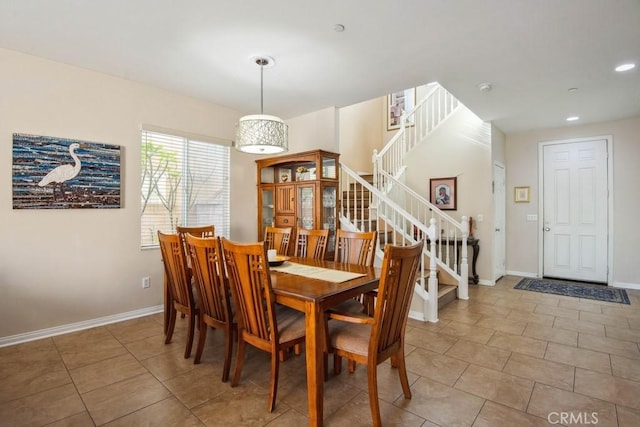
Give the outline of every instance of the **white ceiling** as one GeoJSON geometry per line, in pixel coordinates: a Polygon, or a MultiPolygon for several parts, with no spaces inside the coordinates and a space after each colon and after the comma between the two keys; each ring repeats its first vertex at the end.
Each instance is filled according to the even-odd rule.
{"type": "Polygon", "coordinates": [[[484,120],[491,120],[506,133],[567,125],[566,116],[580,115],[580,124],[630,117],[640,115],[640,0],[331,0],[261,0],[0,0],[0,47],[15,50],[157,86],[232,108],[244,114],[260,112],[260,70],[248,59],[255,54],[274,56],[277,65],[264,71],[264,113],[289,118],[331,106],[342,107],[437,80],[484,120]],[[614,73],[614,67],[630,60],[639,65],[628,73],[614,73]],[[477,85],[488,82],[494,87],[491,92],[480,92],[477,85]],[[347,27],[343,33],[333,31],[335,23],[347,27]]]}

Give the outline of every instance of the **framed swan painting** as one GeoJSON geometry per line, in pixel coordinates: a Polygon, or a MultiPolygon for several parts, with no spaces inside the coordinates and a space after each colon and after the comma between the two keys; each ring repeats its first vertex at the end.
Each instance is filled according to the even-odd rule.
{"type": "Polygon", "coordinates": [[[86,208],[120,208],[120,146],[63,138],[13,133],[12,191],[13,197],[13,209],[63,209],[86,208]]]}

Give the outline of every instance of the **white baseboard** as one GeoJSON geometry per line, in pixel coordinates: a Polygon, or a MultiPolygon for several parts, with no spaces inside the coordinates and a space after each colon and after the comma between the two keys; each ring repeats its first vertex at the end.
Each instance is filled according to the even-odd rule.
{"type": "MultiPolygon", "coordinates": [[[[478,283],[478,285],[489,286],[495,286],[495,281],[491,281],[482,279],[480,279],[478,283]]],[[[471,284],[468,285],[471,286],[471,284]]]]}
{"type": "Polygon", "coordinates": [[[412,310],[410,310],[408,316],[408,317],[412,319],[421,321],[425,321],[424,313],[418,311],[412,310]]]}
{"type": "Polygon", "coordinates": [[[531,278],[536,278],[538,277],[537,273],[526,272],[512,271],[506,271],[506,274],[509,275],[519,276],[531,278]]]}
{"type": "Polygon", "coordinates": [[[636,290],[640,290],[640,284],[633,283],[615,282],[611,285],[611,287],[620,288],[631,289],[636,290]]]}
{"type": "Polygon", "coordinates": [[[92,328],[135,318],[142,317],[161,312],[164,310],[164,305],[158,305],[128,312],[118,314],[60,326],[4,337],[0,337],[0,348],[3,347],[40,339],[92,328]]]}

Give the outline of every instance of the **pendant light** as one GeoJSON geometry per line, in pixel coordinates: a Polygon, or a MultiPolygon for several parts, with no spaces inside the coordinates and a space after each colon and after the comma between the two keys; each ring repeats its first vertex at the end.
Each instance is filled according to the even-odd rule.
{"type": "Polygon", "coordinates": [[[239,119],[237,128],[235,146],[238,151],[254,154],[274,154],[284,152],[288,150],[288,126],[278,117],[263,114],[263,71],[265,67],[273,66],[274,62],[273,58],[267,57],[256,57],[251,59],[260,67],[261,86],[260,99],[260,115],[248,115],[239,119]]]}

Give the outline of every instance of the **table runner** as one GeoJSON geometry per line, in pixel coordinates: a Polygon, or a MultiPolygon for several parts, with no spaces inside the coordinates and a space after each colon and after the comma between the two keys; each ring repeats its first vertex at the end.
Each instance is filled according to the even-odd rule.
{"type": "Polygon", "coordinates": [[[275,271],[312,278],[314,279],[323,280],[335,283],[340,283],[360,277],[365,276],[365,274],[330,269],[306,265],[290,262],[285,262],[283,265],[275,267],[270,267],[270,269],[275,271]]]}

